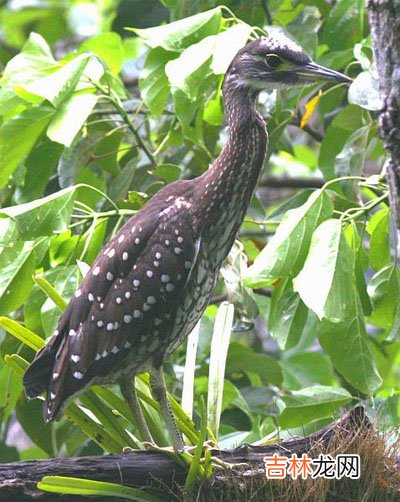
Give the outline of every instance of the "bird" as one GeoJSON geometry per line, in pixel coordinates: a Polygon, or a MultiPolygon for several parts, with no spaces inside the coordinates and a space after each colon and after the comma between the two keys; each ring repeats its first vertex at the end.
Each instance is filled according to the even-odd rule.
{"type": "Polygon", "coordinates": [[[315,63],[294,40],[285,35],[275,34],[258,37],[239,50],[227,69],[222,87],[225,115],[229,131],[227,140],[220,154],[206,171],[195,179],[178,180],[162,188],[133,216],[122,227],[97,256],[60,318],[56,330],[44,347],[37,353],[24,375],[23,382],[27,398],[32,399],[45,393],[44,418],[47,423],[57,420],[68,402],[91,385],[119,385],[134,414],[143,440],[153,442],[137,397],[134,382],[135,376],[149,371],[152,395],[159,404],[174,450],[178,452],[185,448],[168,399],[163,371],[163,363],[185,339],[197,324],[209,302],[223,261],[230,251],[247,210],[266,156],[268,140],[265,121],[256,108],[258,95],[264,90],[309,85],[319,81],[331,81],[347,84],[352,80],[343,74],[315,63]]]}

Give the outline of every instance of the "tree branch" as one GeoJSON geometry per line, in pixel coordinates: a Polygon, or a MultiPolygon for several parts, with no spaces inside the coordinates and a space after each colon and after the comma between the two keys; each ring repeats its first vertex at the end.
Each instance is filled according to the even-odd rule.
{"type": "Polygon", "coordinates": [[[268,26],[273,24],[273,20],[271,12],[268,5],[267,0],[261,0],[261,5],[265,13],[266,18],[268,26]]]}
{"type": "Polygon", "coordinates": [[[258,185],[259,187],[276,188],[321,188],[324,184],[324,180],[319,177],[312,177],[308,178],[304,177],[290,177],[286,176],[278,177],[271,177],[273,176],[262,179],[258,185]]]}
{"type": "MultiPolygon", "coordinates": [[[[44,460],[7,463],[1,464],[0,477],[0,500],[26,500],[34,497],[37,500],[51,502],[65,499],[60,496],[39,491],[36,485],[45,476],[67,476],[116,483],[134,487],[161,486],[164,493],[168,489],[173,491],[184,484],[186,474],[183,468],[177,464],[175,460],[166,454],[149,450],[132,453],[72,458],[60,458],[44,460]]],[[[343,443],[347,445],[350,439],[355,437],[362,430],[367,431],[371,430],[371,425],[361,406],[346,414],[338,421],[306,437],[298,437],[265,446],[245,445],[229,450],[212,450],[212,455],[227,463],[236,464],[240,463],[245,464],[241,469],[245,468],[247,475],[251,470],[252,476],[260,478],[265,477],[263,457],[276,453],[288,456],[294,453],[301,454],[307,452],[313,456],[321,447],[328,448],[334,438],[338,435],[344,439],[343,443]]],[[[218,473],[218,482],[226,482],[233,474],[218,473]]]]}

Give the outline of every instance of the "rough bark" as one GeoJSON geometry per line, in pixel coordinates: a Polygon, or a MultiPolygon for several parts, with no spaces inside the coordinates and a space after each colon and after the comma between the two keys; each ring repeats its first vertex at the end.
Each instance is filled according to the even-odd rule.
{"type": "Polygon", "coordinates": [[[384,145],[389,155],[389,161],[387,167],[391,203],[397,227],[400,231],[400,0],[369,0],[368,5],[370,26],[379,82],[380,91],[383,105],[379,118],[379,124],[381,136],[384,141],[384,145]]]}
{"type": "MultiPolygon", "coordinates": [[[[134,453],[74,458],[63,458],[35,461],[16,462],[0,464],[0,501],[19,501],[30,500],[51,501],[64,500],[60,496],[39,491],[36,485],[44,476],[52,475],[76,477],[116,483],[134,487],[163,486],[163,492],[169,489],[173,493],[177,485],[183,485],[185,478],[185,470],[168,454],[152,451],[139,451],[134,453]]],[[[244,464],[240,470],[248,476],[263,477],[263,458],[267,455],[279,454],[289,456],[293,453],[301,454],[307,452],[312,454],[313,449],[326,448],[337,434],[351,438],[357,435],[360,430],[370,430],[371,426],[362,408],[358,407],[345,415],[338,421],[306,437],[295,437],[288,440],[266,446],[244,445],[234,449],[225,451],[213,450],[212,455],[228,463],[244,464]]],[[[219,483],[223,482],[224,472],[218,474],[219,483]]]]}

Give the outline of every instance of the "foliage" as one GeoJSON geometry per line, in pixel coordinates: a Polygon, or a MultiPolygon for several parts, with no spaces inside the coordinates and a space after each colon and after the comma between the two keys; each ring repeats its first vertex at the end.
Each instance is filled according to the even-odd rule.
{"type": "MultiPolygon", "coordinates": [[[[50,457],[58,454],[81,455],[100,451],[121,451],[124,446],[141,447],[132,415],[117,390],[94,388],[86,392],[78,404],[71,404],[60,423],[44,426],[37,402],[25,402],[20,378],[33,353],[55,329],[62,310],[105,241],[161,187],[177,179],[200,175],[218,154],[224,139],[221,91],[223,76],[234,54],[248,40],[267,30],[269,18],[297,38],[318,62],[356,77],[348,95],[343,85],[280,91],[260,96],[260,110],[267,119],[270,143],[266,169],[276,176],[324,177],[323,188],[286,193],[265,210],[260,192],[254,196],[239,239],[223,269],[213,304],[207,308],[201,324],[196,360],[181,371],[185,358],[185,346],[174,353],[167,377],[172,394],[180,397],[183,381],[195,372],[193,422],[174,399],[173,406],[180,427],[193,445],[204,435],[206,415],[210,433],[223,448],[272,436],[313,430],[330,420],[338,410],[361,400],[389,414],[385,399],[391,396],[390,424],[398,425],[399,319],[398,299],[400,279],[390,233],[391,224],[384,173],[384,150],[378,137],[375,111],[379,106],[373,71],[371,47],[363,4],[354,0],[293,2],[286,0],[268,2],[270,11],[253,2],[207,1],[192,7],[177,1],[163,1],[167,9],[154,11],[155,20],[150,28],[141,27],[133,12],[129,30],[118,31],[112,20],[122,7],[118,1],[78,2],[72,1],[15,9],[3,5],[0,11],[5,32],[0,54],[4,69],[0,83],[0,293],[1,356],[5,362],[0,369],[0,450],[4,460],[50,457]],[[29,449],[9,447],[6,441],[15,416],[33,443],[29,449]],[[209,350],[215,321],[217,337],[220,323],[226,328],[225,349],[232,338],[226,358],[215,337],[209,350]],[[220,295],[235,305],[232,334],[225,305],[216,317],[220,295]],[[200,405],[210,388],[208,414],[200,405]],[[208,361],[218,360],[208,378],[208,361]],[[162,25],[159,13],[174,22],[162,25]]],[[[151,430],[161,446],[168,443],[157,406],[149,394],[147,375],[140,378],[138,391],[151,430]]],[[[208,475],[196,459],[195,468],[208,475]]]]}

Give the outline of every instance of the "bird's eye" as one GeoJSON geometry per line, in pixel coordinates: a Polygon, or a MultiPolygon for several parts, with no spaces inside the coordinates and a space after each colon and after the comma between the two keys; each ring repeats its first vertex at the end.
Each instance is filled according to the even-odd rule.
{"type": "Polygon", "coordinates": [[[267,55],[265,60],[267,65],[271,68],[274,69],[280,66],[282,63],[283,62],[280,57],[274,54],[270,54],[268,55],[267,55]]]}

